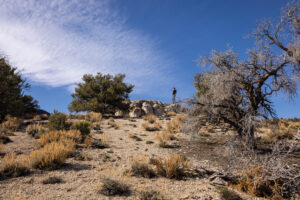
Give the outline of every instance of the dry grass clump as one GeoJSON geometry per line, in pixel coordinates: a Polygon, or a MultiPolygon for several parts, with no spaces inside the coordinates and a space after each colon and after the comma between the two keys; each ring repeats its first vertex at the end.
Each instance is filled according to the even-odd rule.
{"type": "Polygon", "coordinates": [[[82,138],[79,130],[71,130],[67,131],[52,131],[41,135],[38,143],[42,146],[43,146],[49,143],[54,142],[58,142],[58,141],[66,139],[75,141],[76,143],[80,142],[82,138]]]}
{"type": "Polygon", "coordinates": [[[157,120],[157,116],[155,115],[146,115],[142,118],[152,124],[157,120]]]}
{"type": "Polygon", "coordinates": [[[281,196],[283,190],[285,190],[284,186],[284,182],[282,179],[272,180],[265,178],[271,174],[267,172],[261,167],[250,167],[242,172],[243,177],[237,179],[238,184],[235,187],[240,190],[255,196],[274,199],[283,199],[285,198],[281,196]]]}
{"type": "Polygon", "coordinates": [[[43,180],[42,183],[45,184],[57,184],[65,182],[62,180],[64,179],[59,178],[61,177],[52,176],[50,177],[49,177],[43,180]]]}
{"type": "Polygon", "coordinates": [[[152,163],[156,166],[156,171],[158,175],[168,178],[173,179],[182,179],[182,178],[187,176],[188,174],[188,170],[190,165],[188,161],[182,156],[178,155],[173,155],[175,156],[170,156],[166,158],[162,159],[160,158],[156,158],[152,159],[152,163]]]}
{"type": "Polygon", "coordinates": [[[5,119],[7,121],[2,122],[0,126],[5,129],[10,130],[8,131],[13,131],[13,132],[18,130],[21,124],[22,124],[22,120],[18,118],[14,117],[12,117],[9,115],[7,115],[5,119]]]}
{"type": "Polygon", "coordinates": [[[142,124],[142,128],[147,131],[158,131],[162,128],[162,124],[159,122],[155,122],[152,124],[148,122],[146,122],[142,124]]]}
{"type": "Polygon", "coordinates": [[[128,135],[128,139],[129,138],[133,139],[137,141],[142,141],[142,139],[136,135],[131,133],[128,135]]]}
{"type": "Polygon", "coordinates": [[[182,123],[185,117],[184,115],[177,115],[175,118],[165,124],[168,126],[166,126],[166,130],[171,133],[175,133],[180,131],[182,123]]]}
{"type": "Polygon", "coordinates": [[[242,200],[242,198],[235,192],[231,190],[230,190],[226,187],[218,186],[220,187],[216,187],[216,190],[217,188],[219,194],[220,194],[222,200],[242,200]]]}
{"type": "Polygon", "coordinates": [[[168,111],[166,115],[169,117],[176,116],[176,113],[171,111],[169,113],[168,111]]]}
{"type": "Polygon", "coordinates": [[[128,174],[132,176],[135,176],[147,178],[152,178],[156,176],[154,170],[150,167],[148,163],[149,163],[148,159],[144,156],[136,156],[131,162],[131,169],[127,171],[127,175],[128,174]]]}
{"type": "Polygon", "coordinates": [[[2,167],[1,165],[0,174],[0,179],[16,177],[23,176],[29,174],[30,172],[29,168],[26,165],[24,161],[26,160],[24,159],[17,159],[15,153],[11,153],[4,156],[4,157],[1,161],[2,167]]]}
{"type": "Polygon", "coordinates": [[[87,147],[101,148],[105,148],[109,147],[109,139],[106,133],[105,133],[101,135],[100,134],[100,139],[96,139],[92,138],[89,134],[89,136],[85,138],[84,143],[87,147]]]}
{"type": "Polygon", "coordinates": [[[79,130],[81,134],[82,139],[84,140],[90,133],[90,129],[91,123],[88,121],[79,121],[75,123],[74,122],[73,129],[79,130]]]}
{"type": "Polygon", "coordinates": [[[101,145],[104,147],[108,147],[109,145],[110,140],[109,139],[108,134],[104,133],[100,135],[101,145]]]}
{"type": "Polygon", "coordinates": [[[163,200],[165,199],[163,195],[159,194],[161,193],[157,191],[152,189],[143,189],[145,190],[141,190],[139,193],[138,199],[141,200],[163,200]]]}
{"type": "Polygon", "coordinates": [[[108,124],[109,126],[114,128],[117,129],[119,128],[119,123],[114,120],[114,118],[110,117],[108,121],[108,124]]]}
{"type": "Polygon", "coordinates": [[[26,129],[26,133],[27,133],[33,137],[35,138],[39,138],[39,136],[47,131],[47,130],[48,129],[43,126],[39,124],[31,124],[27,126],[26,129]]]}
{"type": "Polygon", "coordinates": [[[159,146],[164,146],[162,145],[167,144],[168,141],[171,141],[176,139],[176,138],[173,133],[166,130],[161,131],[158,135],[155,136],[156,141],[157,139],[161,145],[159,146]]]}
{"type": "Polygon", "coordinates": [[[101,179],[102,184],[101,187],[98,192],[101,194],[108,196],[124,195],[128,195],[130,194],[130,190],[128,185],[124,183],[120,180],[117,180],[106,177],[105,177],[101,179]]]}
{"type": "Polygon", "coordinates": [[[75,151],[75,143],[73,140],[67,139],[62,139],[59,141],[53,142],[46,144],[43,148],[34,151],[30,153],[29,159],[32,167],[37,169],[52,170],[59,168],[65,161],[69,155],[75,151]]]}
{"type": "Polygon", "coordinates": [[[85,116],[85,120],[95,123],[94,122],[100,123],[98,122],[101,122],[102,118],[102,114],[97,112],[90,112],[86,115],[85,116]]]}
{"type": "Polygon", "coordinates": [[[298,129],[294,129],[294,126],[291,126],[288,121],[283,120],[279,120],[278,124],[266,124],[264,127],[260,128],[260,133],[261,131],[262,135],[261,139],[263,143],[275,143],[281,140],[288,140],[293,139],[293,138],[297,133],[298,129]]]}

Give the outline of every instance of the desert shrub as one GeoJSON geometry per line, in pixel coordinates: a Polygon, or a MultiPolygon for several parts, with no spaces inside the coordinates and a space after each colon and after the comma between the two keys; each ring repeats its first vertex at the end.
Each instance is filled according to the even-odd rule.
{"type": "Polygon", "coordinates": [[[157,117],[156,115],[146,115],[142,118],[152,124],[156,121],[157,117]]]}
{"type": "Polygon", "coordinates": [[[108,121],[108,126],[109,124],[111,128],[112,127],[116,129],[120,128],[119,127],[119,124],[113,119],[115,118],[110,117],[108,121]]]}
{"type": "Polygon", "coordinates": [[[63,179],[59,178],[61,177],[54,176],[50,176],[52,177],[49,177],[43,180],[42,183],[45,184],[54,184],[63,183],[64,182],[63,179]]]}
{"type": "Polygon", "coordinates": [[[53,131],[54,130],[68,130],[70,128],[71,124],[66,121],[66,115],[55,110],[53,114],[50,115],[49,120],[48,126],[49,130],[53,131]]]}
{"type": "Polygon", "coordinates": [[[67,139],[75,141],[77,143],[81,142],[82,140],[81,134],[80,131],[76,130],[71,130],[67,131],[52,131],[41,135],[38,143],[42,146],[43,146],[49,143],[53,142],[57,142],[61,140],[67,139]]]}
{"type": "Polygon", "coordinates": [[[186,176],[188,175],[189,162],[182,156],[178,155],[174,155],[176,156],[170,156],[166,158],[163,159],[159,158],[154,158],[152,162],[153,162],[156,167],[156,172],[158,175],[172,179],[181,179],[186,176]]]}
{"type": "Polygon", "coordinates": [[[29,159],[32,167],[38,169],[49,170],[53,170],[58,168],[62,165],[63,165],[68,156],[75,151],[75,142],[72,140],[68,139],[64,139],[56,142],[52,142],[47,144],[42,148],[34,151],[30,153],[29,159]]]}
{"type": "Polygon", "coordinates": [[[94,139],[90,136],[87,136],[86,138],[85,136],[84,143],[87,147],[91,147],[93,144],[93,140],[91,139],[94,139]]]}
{"type": "Polygon", "coordinates": [[[7,120],[1,123],[1,127],[6,129],[10,131],[17,131],[22,123],[22,120],[15,117],[11,117],[10,115],[7,115],[5,119],[7,120]]]}
{"type": "Polygon", "coordinates": [[[9,178],[23,176],[29,174],[30,172],[29,168],[20,160],[17,160],[15,153],[11,153],[13,154],[9,154],[5,155],[1,162],[3,165],[0,171],[0,179],[3,178],[9,178]]]}
{"type": "Polygon", "coordinates": [[[217,187],[218,192],[220,195],[222,200],[242,200],[242,199],[237,193],[233,191],[228,189],[227,187],[223,187],[219,186],[220,187],[217,187]]]}
{"type": "Polygon", "coordinates": [[[102,118],[102,114],[97,112],[90,112],[85,116],[85,120],[89,121],[94,123],[95,122],[99,122],[97,123],[101,122],[102,118]]]}
{"type": "Polygon", "coordinates": [[[146,178],[151,178],[155,177],[155,173],[153,169],[148,165],[149,161],[144,157],[136,157],[130,162],[132,162],[131,167],[129,171],[127,171],[128,173],[129,174],[133,176],[138,176],[146,178]]]}
{"type": "Polygon", "coordinates": [[[159,141],[160,143],[161,144],[166,143],[171,140],[175,140],[176,138],[173,133],[166,130],[161,131],[157,136],[156,134],[155,139],[159,141]]]}
{"type": "Polygon", "coordinates": [[[242,172],[243,176],[242,177],[237,179],[238,183],[236,186],[236,188],[242,191],[258,197],[262,197],[275,199],[284,199],[281,195],[283,190],[285,190],[284,185],[284,180],[279,178],[274,180],[269,179],[266,177],[270,176],[270,173],[265,170],[261,167],[250,167],[242,172]]]}
{"type": "Polygon", "coordinates": [[[157,191],[152,189],[149,190],[147,189],[143,190],[142,189],[139,193],[138,199],[141,200],[163,200],[166,199],[162,196],[164,195],[159,194],[161,193],[157,191]]]}
{"type": "Polygon", "coordinates": [[[147,131],[159,131],[161,128],[162,127],[160,122],[155,122],[152,124],[148,122],[146,122],[142,124],[142,128],[147,131]]]}
{"type": "Polygon", "coordinates": [[[170,121],[169,120],[166,124],[166,130],[171,133],[175,133],[180,131],[182,123],[185,117],[184,115],[177,115],[175,118],[170,121]]]}
{"type": "Polygon", "coordinates": [[[80,121],[75,124],[75,129],[79,130],[81,134],[82,138],[83,139],[90,134],[90,127],[91,123],[87,121],[80,121]]]}
{"type": "Polygon", "coordinates": [[[122,195],[126,195],[130,194],[130,190],[128,186],[120,181],[112,179],[105,177],[101,179],[102,184],[100,189],[99,192],[101,194],[108,196],[122,195]]]}
{"type": "Polygon", "coordinates": [[[47,130],[46,128],[39,124],[31,124],[27,126],[26,129],[26,133],[27,133],[33,137],[38,138],[39,138],[40,134],[42,134],[46,132],[47,130]]]}

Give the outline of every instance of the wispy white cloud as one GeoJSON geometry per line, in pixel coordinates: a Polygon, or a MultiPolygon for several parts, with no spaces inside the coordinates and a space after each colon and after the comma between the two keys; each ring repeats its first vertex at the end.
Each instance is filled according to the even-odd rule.
{"type": "Polygon", "coordinates": [[[55,87],[62,86],[73,88],[73,84],[80,81],[83,74],[90,73],[95,74],[96,72],[116,74],[124,72],[127,76],[127,81],[136,85],[135,92],[140,93],[145,92],[149,92],[150,88],[158,88],[163,84],[168,82],[169,77],[164,76],[164,72],[167,70],[170,63],[157,48],[157,41],[153,40],[137,30],[130,29],[126,24],[126,20],[116,10],[112,10],[108,1],[88,0],[53,0],[49,1],[29,0],[0,0],[0,49],[9,59],[12,64],[23,70],[23,74],[31,81],[55,87]]]}

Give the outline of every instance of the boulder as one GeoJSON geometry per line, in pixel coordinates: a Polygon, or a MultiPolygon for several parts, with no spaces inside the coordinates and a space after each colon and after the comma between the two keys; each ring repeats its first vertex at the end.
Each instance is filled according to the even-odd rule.
{"type": "Polygon", "coordinates": [[[150,102],[144,102],[142,105],[142,110],[144,111],[145,115],[152,115],[153,114],[153,110],[152,106],[150,102]]]}
{"type": "Polygon", "coordinates": [[[160,116],[164,114],[164,108],[162,104],[157,104],[157,103],[153,105],[153,111],[155,115],[160,116]]]}
{"type": "Polygon", "coordinates": [[[124,116],[124,112],[122,110],[118,110],[115,112],[115,116],[118,117],[123,117],[124,116]]]}
{"type": "Polygon", "coordinates": [[[131,111],[129,113],[129,117],[138,118],[136,117],[141,117],[142,115],[142,110],[139,108],[137,107],[135,108],[131,111]]]}
{"type": "Polygon", "coordinates": [[[181,112],[181,106],[177,104],[171,104],[165,107],[165,111],[166,113],[169,112],[175,112],[176,113],[181,112]]]}

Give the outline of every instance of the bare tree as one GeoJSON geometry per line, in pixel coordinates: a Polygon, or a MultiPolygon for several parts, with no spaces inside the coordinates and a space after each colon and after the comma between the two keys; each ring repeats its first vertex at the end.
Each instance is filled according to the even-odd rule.
{"type": "Polygon", "coordinates": [[[296,93],[297,80],[294,75],[300,72],[299,33],[299,17],[300,3],[295,3],[286,7],[283,11],[283,15],[279,23],[274,27],[271,22],[265,22],[259,25],[257,30],[254,34],[259,44],[256,49],[248,51],[248,58],[243,61],[230,49],[224,52],[213,51],[210,56],[203,57],[198,61],[205,66],[209,65],[213,69],[209,72],[203,73],[195,75],[195,85],[198,92],[195,97],[189,102],[194,106],[190,114],[196,117],[203,113],[210,122],[218,124],[221,120],[231,125],[237,131],[238,135],[246,139],[246,144],[251,147],[256,147],[254,135],[256,121],[260,118],[275,118],[276,114],[271,101],[271,96],[280,91],[285,91],[292,99],[296,93]],[[283,50],[283,54],[276,54],[273,50],[273,44],[283,50]],[[286,36],[285,40],[280,40],[281,36],[286,36]]]}
{"type": "Polygon", "coordinates": [[[299,39],[300,33],[300,1],[292,1],[285,6],[282,10],[282,15],[279,22],[275,26],[270,20],[266,20],[259,24],[256,30],[252,34],[256,39],[259,44],[263,46],[275,46],[282,50],[287,56],[289,56],[294,63],[295,70],[299,73],[300,71],[299,64],[300,66],[300,43],[299,39]]]}

